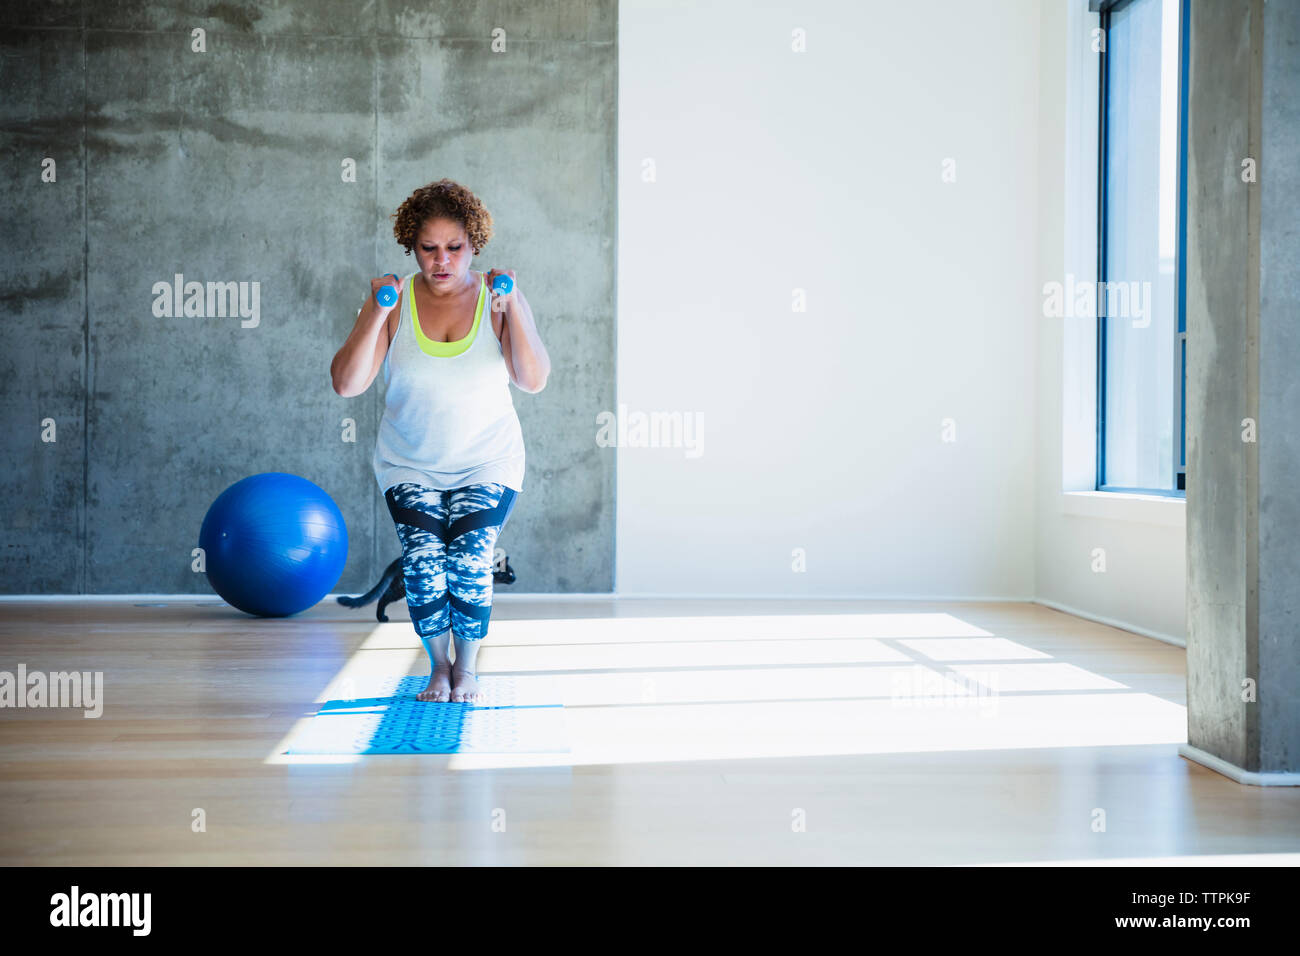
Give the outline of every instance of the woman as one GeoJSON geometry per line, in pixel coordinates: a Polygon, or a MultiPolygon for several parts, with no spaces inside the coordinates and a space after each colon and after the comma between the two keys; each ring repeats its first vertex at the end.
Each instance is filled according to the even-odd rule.
{"type": "Polygon", "coordinates": [[[335,391],[345,398],[365,393],[382,366],[388,395],[371,464],[402,545],[404,584],[412,622],[431,659],[432,673],[420,701],[481,702],[474,662],[491,617],[494,545],[523,487],[524,446],[508,383],[532,394],[543,390],[551,366],[527,302],[517,284],[508,296],[491,296],[492,278],[514,271],[493,269],[487,276],[468,267],[493,234],[492,216],[469,189],[445,178],[416,190],[394,213],[394,236],[409,256],[414,250],[418,270],[397,280],[398,301],[386,310],[373,294],[392,279],[374,278],[354,328],[330,366],[335,391]],[[449,638],[455,643],[455,664],[450,661],[449,638]]]}

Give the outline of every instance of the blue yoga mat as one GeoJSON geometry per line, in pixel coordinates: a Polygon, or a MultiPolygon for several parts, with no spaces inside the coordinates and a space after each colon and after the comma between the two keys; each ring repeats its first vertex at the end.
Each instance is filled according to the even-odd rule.
{"type": "Polygon", "coordinates": [[[480,675],[478,682],[485,699],[479,704],[419,701],[415,695],[427,686],[427,675],[383,679],[372,689],[373,695],[352,700],[328,700],[292,738],[286,754],[513,753],[569,753],[563,705],[555,702],[553,683],[480,675]]]}

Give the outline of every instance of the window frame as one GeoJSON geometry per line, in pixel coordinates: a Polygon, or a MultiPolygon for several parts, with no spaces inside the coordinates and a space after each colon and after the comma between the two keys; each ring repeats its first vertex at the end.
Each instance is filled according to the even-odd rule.
{"type": "MultiPolygon", "coordinates": [[[[1107,317],[1100,308],[1096,323],[1096,436],[1094,489],[1099,492],[1150,495],[1186,499],[1186,289],[1187,119],[1189,28],[1189,0],[1179,0],[1177,123],[1177,139],[1174,279],[1175,295],[1173,401],[1173,432],[1178,440],[1171,443],[1174,485],[1172,489],[1123,486],[1105,483],[1106,467],[1106,343],[1107,317]]],[[[1091,0],[1090,10],[1098,13],[1102,41],[1099,59],[1097,223],[1097,279],[1101,290],[1107,277],[1108,178],[1109,46],[1111,14],[1139,0],[1091,0]]]]}

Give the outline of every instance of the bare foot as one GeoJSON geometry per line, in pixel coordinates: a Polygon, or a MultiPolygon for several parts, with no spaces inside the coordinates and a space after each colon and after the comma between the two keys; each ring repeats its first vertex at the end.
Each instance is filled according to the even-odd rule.
{"type": "Polygon", "coordinates": [[[445,702],[449,700],[451,690],[450,679],[451,665],[446,665],[435,666],[424,691],[417,693],[417,699],[423,701],[436,701],[445,702]]]}
{"type": "Polygon", "coordinates": [[[460,671],[454,663],[452,669],[452,677],[453,685],[451,691],[451,700],[455,702],[478,703],[483,700],[483,695],[478,686],[475,673],[467,670],[460,671]]]}

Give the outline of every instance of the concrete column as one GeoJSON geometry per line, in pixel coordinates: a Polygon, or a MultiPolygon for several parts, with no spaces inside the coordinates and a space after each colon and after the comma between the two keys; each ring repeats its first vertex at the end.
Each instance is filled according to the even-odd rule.
{"type": "Polygon", "coordinates": [[[1300,784],[1300,165],[1300,4],[1259,0],[1219,0],[1190,3],[1187,264],[1187,606],[1188,742],[1181,754],[1248,785],[1300,784]],[[1242,162],[1254,159],[1254,183],[1242,162]]]}

